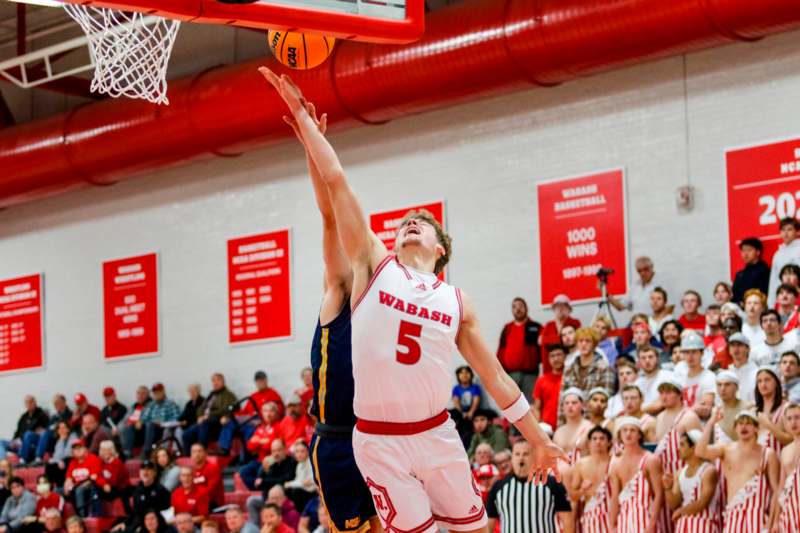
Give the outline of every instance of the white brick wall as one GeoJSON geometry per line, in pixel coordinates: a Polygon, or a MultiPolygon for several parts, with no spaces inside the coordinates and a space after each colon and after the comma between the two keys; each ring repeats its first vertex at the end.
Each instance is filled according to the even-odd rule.
{"type": "MultiPolygon", "coordinates": [[[[331,137],[366,210],[378,210],[445,197],[449,227],[455,241],[450,277],[474,298],[489,342],[494,345],[500,327],[509,317],[509,301],[517,294],[537,303],[538,258],[535,181],[623,165],[627,170],[631,257],[647,253],[678,288],[697,287],[705,296],[727,274],[724,148],[800,133],[800,52],[796,44],[800,35],[795,32],[750,45],[738,45],[688,56],[689,158],[693,174],[687,177],[683,58],[675,58],[573,82],[554,89],[539,89],[405,119],[380,127],[364,127],[331,137]],[[674,190],[688,181],[697,189],[696,208],[687,214],[677,212],[674,190]]],[[[299,369],[306,364],[320,295],[320,227],[299,146],[287,143],[232,159],[218,159],[165,171],[106,188],[94,188],[0,212],[0,278],[42,271],[46,276],[47,370],[1,377],[0,434],[9,434],[21,408],[21,396],[29,391],[48,403],[51,393],[84,391],[98,403],[103,385],[114,384],[127,404],[137,385],[165,381],[169,394],[182,400],[188,382],[207,382],[211,371],[224,371],[236,393],[249,392],[253,370],[264,367],[282,394],[297,386],[299,369]],[[289,226],[294,230],[294,340],[232,348],[226,344],[225,238],[289,226]],[[100,261],[150,251],[161,252],[162,355],[158,358],[106,364],[102,357],[100,261]]],[[[590,317],[594,307],[577,309],[580,318],[590,317]]],[[[549,313],[535,308],[533,316],[545,321],[549,313]]]]}

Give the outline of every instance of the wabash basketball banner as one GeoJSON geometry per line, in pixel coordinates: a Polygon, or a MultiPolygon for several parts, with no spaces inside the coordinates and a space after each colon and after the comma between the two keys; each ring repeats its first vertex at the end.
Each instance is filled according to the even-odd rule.
{"type": "MultiPolygon", "coordinates": [[[[404,208],[370,214],[370,226],[372,230],[387,247],[390,252],[394,249],[396,233],[400,223],[405,214],[412,210],[424,209],[430,212],[437,221],[446,229],[444,214],[444,201],[440,201],[432,203],[406,207],[404,208]]],[[[444,281],[446,269],[438,277],[444,281]]]]}
{"type": "Polygon", "coordinates": [[[600,267],[613,269],[614,273],[609,276],[608,290],[612,295],[627,293],[626,207],[625,202],[624,171],[619,169],[585,176],[562,179],[537,184],[539,219],[540,262],[541,282],[540,292],[542,305],[549,305],[557,294],[564,293],[573,301],[597,300],[600,296],[596,274],[600,267]]]}
{"type": "Polygon", "coordinates": [[[0,280],[0,372],[38,368],[43,367],[43,278],[40,273],[11,279],[0,280]]]}
{"type": "Polygon", "coordinates": [[[743,267],[738,248],[740,241],[748,237],[759,237],[764,245],[763,258],[769,263],[780,242],[778,222],[781,218],[797,216],[797,209],[800,204],[800,139],[788,140],[726,151],[729,241],[731,277],[743,267]]]}
{"type": "Polygon", "coordinates": [[[130,356],[155,355],[159,350],[158,285],[158,257],[156,253],[108,261],[102,263],[103,281],[105,359],[110,360],[130,356]]]}
{"type": "Polygon", "coordinates": [[[292,333],[291,304],[290,253],[290,233],[288,229],[257,235],[228,240],[229,331],[229,343],[238,343],[289,337],[292,333]]]}

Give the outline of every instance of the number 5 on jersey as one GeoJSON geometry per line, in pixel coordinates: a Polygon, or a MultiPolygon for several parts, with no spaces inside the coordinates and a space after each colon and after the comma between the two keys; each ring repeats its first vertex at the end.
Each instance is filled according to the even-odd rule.
{"type": "Polygon", "coordinates": [[[399,348],[396,351],[396,359],[400,364],[412,365],[418,363],[421,357],[421,347],[417,339],[421,336],[422,326],[423,325],[405,321],[401,321],[400,324],[397,343],[399,348]],[[406,349],[401,352],[401,347],[406,349]]]}

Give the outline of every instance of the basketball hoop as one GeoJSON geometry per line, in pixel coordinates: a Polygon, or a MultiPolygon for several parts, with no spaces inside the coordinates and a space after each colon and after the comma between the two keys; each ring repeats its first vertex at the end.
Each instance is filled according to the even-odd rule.
{"type": "Polygon", "coordinates": [[[64,3],[64,9],[82,28],[88,38],[90,54],[94,64],[94,75],[90,88],[92,92],[105,93],[113,97],[123,96],[144,99],[156,104],[168,104],[166,73],[169,60],[181,21],[133,12],[126,12],[77,4],[64,3]]]}

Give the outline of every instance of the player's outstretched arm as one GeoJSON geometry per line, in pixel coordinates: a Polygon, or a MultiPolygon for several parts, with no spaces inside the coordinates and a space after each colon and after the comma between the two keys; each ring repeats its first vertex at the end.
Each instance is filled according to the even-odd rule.
{"type": "Polygon", "coordinates": [[[523,436],[533,447],[533,464],[530,478],[540,483],[545,482],[550,472],[560,481],[558,466],[559,459],[568,462],[566,454],[550,440],[540,427],[530,408],[516,383],[509,377],[481,335],[478,320],[473,306],[469,298],[462,291],[462,301],[463,313],[460,331],[457,340],[458,348],[470,366],[475,370],[488,393],[503,410],[503,414],[514,424],[523,436]]]}
{"type": "MultiPolygon", "coordinates": [[[[388,255],[388,250],[369,228],[363,210],[348,183],[342,166],[333,148],[314,123],[306,108],[306,102],[300,91],[287,75],[278,76],[266,67],[260,67],[259,71],[273,86],[286,103],[300,131],[306,146],[329,192],[335,216],[340,239],[344,250],[352,267],[356,270],[366,267],[370,272],[388,255]]],[[[362,283],[366,284],[367,280],[361,279],[362,283]]],[[[359,292],[357,286],[354,291],[359,292]]]]}

